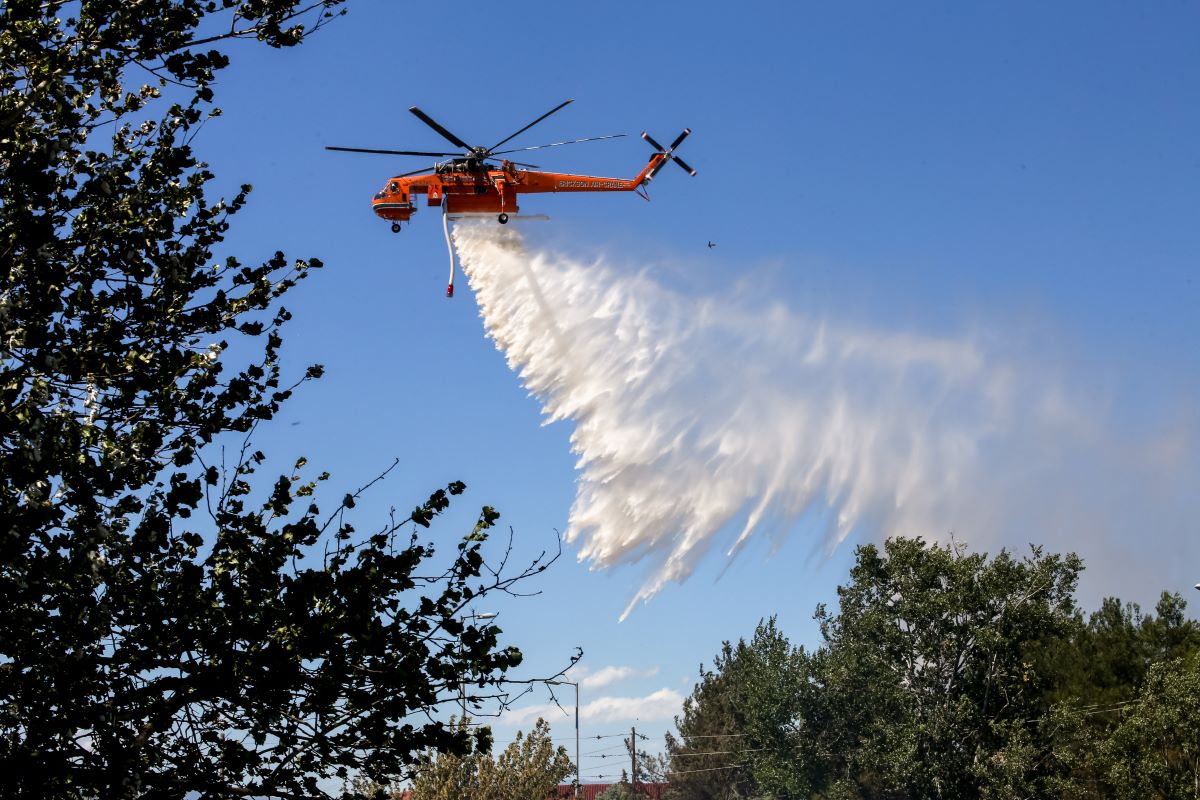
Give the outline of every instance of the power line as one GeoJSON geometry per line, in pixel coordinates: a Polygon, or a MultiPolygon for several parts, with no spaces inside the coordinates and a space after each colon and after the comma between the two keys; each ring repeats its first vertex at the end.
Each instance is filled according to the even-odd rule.
{"type": "Polygon", "coordinates": [[[618,744],[581,754],[581,756],[585,756],[600,753],[606,753],[613,750],[624,749],[624,744],[618,744]]]}
{"type": "Polygon", "coordinates": [[[742,737],[749,736],[749,734],[739,733],[731,733],[729,734],[690,735],[681,735],[681,739],[685,740],[711,738],[723,738],[742,737]]]}
{"type": "Polygon", "coordinates": [[[682,771],[667,771],[663,774],[674,775],[682,775],[727,769],[736,768],[741,768],[747,766],[744,764],[738,764],[719,767],[682,771]]]}
{"type": "Polygon", "coordinates": [[[736,754],[754,752],[759,752],[770,748],[756,748],[754,749],[746,749],[735,751],[722,751],[700,752],[699,753],[691,752],[669,753],[668,758],[685,757],[704,756],[728,754],[736,754]]]}
{"type": "MultiPolygon", "coordinates": [[[[702,773],[728,769],[743,768],[747,766],[746,764],[735,764],[724,766],[691,770],[675,771],[667,770],[664,775],[682,775],[702,773]]],[[[595,778],[603,778],[618,777],[618,773],[587,773],[582,777],[595,778]]]]}

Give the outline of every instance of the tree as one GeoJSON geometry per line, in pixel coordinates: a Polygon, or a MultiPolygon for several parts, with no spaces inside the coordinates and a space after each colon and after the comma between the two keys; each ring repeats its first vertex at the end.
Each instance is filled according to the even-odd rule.
{"type": "Polygon", "coordinates": [[[514,798],[532,798],[539,800],[550,797],[558,783],[575,769],[564,747],[554,747],[548,723],[539,718],[527,736],[521,731],[496,759],[491,758],[485,748],[462,754],[430,752],[419,766],[412,787],[412,800],[510,800],[514,798]]]}
{"type": "Polygon", "coordinates": [[[1200,793],[1200,652],[1189,657],[1155,663],[1150,669],[1144,684],[1122,720],[1098,749],[1097,766],[1114,797],[1161,798],[1165,800],[1196,800],[1200,793]]]}
{"type": "MultiPolygon", "coordinates": [[[[412,800],[463,800],[477,797],[481,784],[481,774],[487,769],[482,765],[488,760],[486,747],[475,747],[462,752],[439,753],[435,750],[421,755],[413,774],[412,800]]],[[[461,732],[468,732],[470,728],[465,717],[452,722],[452,727],[461,732]]]]}
{"type": "MultiPolygon", "coordinates": [[[[1116,597],[1105,598],[1060,656],[1063,673],[1062,684],[1056,695],[1059,699],[1090,707],[1115,707],[1132,699],[1139,689],[1153,664],[1183,657],[1200,647],[1200,624],[1185,617],[1186,601],[1177,593],[1163,592],[1156,604],[1155,614],[1143,613],[1137,603],[1124,604],[1116,597]]],[[[1096,724],[1108,724],[1117,720],[1115,713],[1097,716],[1096,724]]]]}
{"type": "Polygon", "coordinates": [[[794,748],[793,725],[799,717],[798,707],[807,700],[808,659],[802,649],[794,648],[779,629],[775,617],[759,623],[750,641],[724,642],[710,672],[701,668],[701,679],[684,703],[682,716],[675,719],[680,738],[667,734],[667,751],[671,794],[678,797],[729,800],[757,796],[761,790],[777,797],[807,797],[813,781],[807,770],[817,764],[816,759],[804,759],[794,748]]]}
{"type": "Polygon", "coordinates": [[[495,625],[464,625],[459,616],[471,601],[544,569],[544,558],[513,575],[488,568],[483,547],[499,514],[484,506],[477,525],[443,555],[419,536],[465,487],[457,481],[362,535],[349,516],[362,489],[325,503],[322,475],[300,463],[276,478],[258,474],[268,462],[250,439],[301,383],[322,375],[316,364],[289,385],[280,371],[281,331],[291,316],[280,299],[321,263],[275,254],[257,265],[217,253],[232,218],[247,202],[249,185],[228,201],[207,195],[211,174],[192,149],[200,124],[221,112],[213,104],[217,75],[231,63],[225,45],[243,39],[279,48],[298,44],[337,14],[342,0],[7,0],[0,9],[0,403],[0,768],[9,794],[80,797],[295,797],[322,794],[321,779],[338,776],[390,781],[427,749],[464,751],[470,735],[432,721],[438,705],[468,675],[480,696],[521,659],[516,648],[499,648],[495,625]]]}
{"type": "Polygon", "coordinates": [[[493,791],[483,800],[507,800],[511,798],[548,798],[561,781],[575,770],[575,764],[568,755],[566,748],[553,746],[548,723],[539,718],[533,730],[526,737],[519,731],[515,741],[509,744],[494,763],[496,776],[493,791]]]}
{"type": "Polygon", "coordinates": [[[754,787],[749,770],[744,767],[730,768],[730,753],[741,745],[740,739],[745,736],[743,718],[733,696],[737,655],[745,643],[740,641],[738,651],[726,640],[714,660],[713,669],[707,671],[702,664],[699,671],[700,679],[684,702],[681,715],[674,719],[680,738],[666,734],[666,750],[670,771],[670,796],[698,800],[729,800],[750,797],[754,787]]]}
{"type": "MultiPolygon", "coordinates": [[[[1046,746],[1039,724],[1046,707],[1045,691],[1052,678],[1046,663],[1052,646],[1069,635],[1077,623],[1072,596],[1081,563],[1073,556],[1046,555],[1037,547],[1021,560],[1003,551],[993,558],[967,553],[961,545],[936,546],[917,539],[891,538],[881,551],[873,545],[859,546],[849,584],[838,588],[839,613],[817,607],[824,644],[812,655],[792,654],[793,668],[783,670],[787,704],[752,701],[745,707],[765,709],[752,742],[767,749],[754,757],[754,778],[765,792],[784,797],[905,798],[909,797],[1026,796],[1040,791],[1046,746]]],[[[764,664],[786,664],[785,650],[776,642],[764,664]]]]}
{"type": "Polygon", "coordinates": [[[612,784],[597,796],[597,800],[631,800],[635,797],[628,773],[623,770],[620,780],[616,783],[612,784]]]}
{"type": "Polygon", "coordinates": [[[773,616],[765,622],[760,621],[749,643],[739,642],[730,676],[736,705],[740,708],[746,734],[735,747],[737,763],[745,764],[759,790],[779,798],[808,798],[824,781],[826,764],[814,748],[818,738],[809,735],[805,726],[821,723],[820,701],[814,694],[813,661],[804,650],[793,646],[778,627],[773,616]]]}
{"type": "MultiPolygon", "coordinates": [[[[1056,702],[1052,716],[1055,758],[1067,772],[1056,789],[1062,797],[1128,797],[1136,781],[1152,772],[1140,752],[1147,744],[1135,742],[1135,736],[1151,732],[1149,725],[1132,724],[1130,714],[1144,722],[1147,710],[1159,707],[1142,703],[1148,692],[1152,700],[1168,681],[1159,673],[1173,663],[1181,664],[1200,650],[1200,624],[1185,617],[1186,603],[1178,593],[1162,593],[1153,614],[1143,614],[1137,603],[1124,604],[1116,597],[1105,598],[1100,607],[1059,654],[1062,680],[1051,696],[1056,702]],[[1151,675],[1156,682],[1151,690],[1151,675]]],[[[1172,762],[1170,747],[1163,751],[1166,770],[1172,762]]],[[[1173,682],[1169,685],[1180,690],[1186,683],[1173,682]]]]}
{"type": "Polygon", "coordinates": [[[858,548],[849,581],[838,589],[838,612],[817,608],[823,643],[812,653],[791,645],[772,619],[758,624],[752,639],[724,643],[711,671],[704,670],[676,723],[681,736],[667,738],[673,795],[680,798],[772,797],[835,800],[965,796],[1003,800],[1037,797],[1089,800],[1131,797],[1194,797],[1200,776],[1200,682],[1200,625],[1186,618],[1182,596],[1163,593],[1153,615],[1109,597],[1085,625],[1072,597],[1082,564],[1077,557],[1047,554],[1034,546],[1026,556],[971,554],[959,543],[941,546],[914,539],[898,538],[858,548]],[[749,765],[742,785],[726,780],[739,764],[749,765]]]}

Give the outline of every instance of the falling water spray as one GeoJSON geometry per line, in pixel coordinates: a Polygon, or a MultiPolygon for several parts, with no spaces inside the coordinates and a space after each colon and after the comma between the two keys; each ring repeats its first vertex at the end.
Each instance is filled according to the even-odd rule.
{"type": "Polygon", "coordinates": [[[764,527],[774,535],[799,529],[831,548],[861,524],[881,535],[943,536],[966,525],[976,542],[1034,522],[1030,517],[1097,491],[1061,477],[1082,452],[1094,467],[1097,429],[1085,408],[1056,383],[991,351],[973,337],[946,338],[870,330],[739,296],[697,297],[670,290],[649,277],[598,259],[588,262],[544,249],[526,249],[519,233],[487,223],[459,223],[453,235],[488,334],[543,409],[546,422],[570,421],[579,478],[565,538],[596,568],[645,560],[651,565],[647,579],[626,610],[693,572],[699,558],[719,541],[731,555],[764,527]]]}

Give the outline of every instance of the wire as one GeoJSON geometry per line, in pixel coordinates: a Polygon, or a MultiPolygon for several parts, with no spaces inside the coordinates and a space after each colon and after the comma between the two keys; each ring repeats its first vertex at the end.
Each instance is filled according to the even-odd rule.
{"type": "Polygon", "coordinates": [[[680,735],[683,740],[714,738],[721,738],[742,737],[749,736],[749,734],[739,733],[732,733],[728,734],[693,735],[680,735]]]}
{"type": "Polygon", "coordinates": [[[727,769],[740,768],[747,766],[744,764],[738,764],[719,767],[682,771],[668,771],[664,774],[671,775],[681,775],[705,772],[727,769]]]}
{"type": "Polygon", "coordinates": [[[602,753],[609,752],[613,750],[621,749],[625,748],[623,744],[618,744],[603,748],[587,752],[588,753],[581,753],[581,757],[598,753],[602,753]]]}

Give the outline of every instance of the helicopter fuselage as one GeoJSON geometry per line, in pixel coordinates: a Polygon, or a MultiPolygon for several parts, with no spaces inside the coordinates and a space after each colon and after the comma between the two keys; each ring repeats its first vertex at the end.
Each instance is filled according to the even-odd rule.
{"type": "Polygon", "coordinates": [[[447,214],[514,214],[519,211],[517,195],[524,193],[589,192],[609,192],[632,191],[643,185],[668,156],[656,152],[637,175],[629,179],[521,169],[506,160],[499,166],[483,164],[472,158],[462,158],[436,164],[432,173],[391,178],[372,200],[374,212],[382,218],[396,223],[408,221],[417,210],[416,195],[426,194],[428,206],[444,207],[447,214]]]}

